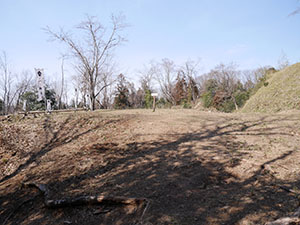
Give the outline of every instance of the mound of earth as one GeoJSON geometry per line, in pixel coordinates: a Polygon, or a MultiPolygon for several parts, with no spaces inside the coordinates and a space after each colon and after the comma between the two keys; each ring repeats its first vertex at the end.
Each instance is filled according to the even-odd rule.
{"type": "Polygon", "coordinates": [[[271,75],[267,80],[264,86],[259,89],[246,103],[241,112],[274,112],[285,111],[295,109],[300,109],[300,63],[297,63],[271,75]]]}

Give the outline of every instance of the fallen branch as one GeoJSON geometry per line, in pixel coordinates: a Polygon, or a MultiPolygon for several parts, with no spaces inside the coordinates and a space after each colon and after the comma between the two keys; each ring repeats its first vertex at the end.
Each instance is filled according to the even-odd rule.
{"type": "MultiPolygon", "coordinates": [[[[129,205],[134,206],[139,209],[143,209],[139,220],[141,225],[143,222],[143,218],[149,206],[150,202],[147,198],[130,198],[124,197],[108,196],[100,195],[84,196],[64,198],[56,200],[49,199],[49,190],[45,184],[31,183],[26,183],[22,186],[28,187],[32,187],[38,189],[41,194],[43,195],[44,199],[44,205],[48,208],[54,209],[56,208],[69,207],[83,205],[94,205],[98,204],[109,205],[129,205]]],[[[101,213],[110,212],[108,211],[102,211],[101,213]]]]}
{"type": "Polygon", "coordinates": [[[268,222],[264,225],[293,225],[300,224],[300,217],[299,219],[300,213],[300,208],[298,208],[291,217],[286,217],[280,218],[276,220],[271,222],[268,222]]]}
{"type": "Polygon", "coordinates": [[[85,205],[101,204],[112,205],[134,205],[139,206],[143,204],[148,202],[149,201],[145,198],[130,198],[124,197],[108,196],[100,195],[86,196],[82,196],[70,198],[64,198],[56,200],[52,200],[48,199],[48,196],[49,192],[47,186],[43,184],[30,183],[24,184],[24,186],[31,187],[33,187],[39,190],[44,196],[44,203],[46,207],[51,208],[59,208],[72,206],[85,205]]]}
{"type": "Polygon", "coordinates": [[[281,187],[281,189],[286,191],[290,193],[296,194],[298,197],[300,195],[300,191],[297,191],[284,186],[279,186],[280,189],[281,187]]]}

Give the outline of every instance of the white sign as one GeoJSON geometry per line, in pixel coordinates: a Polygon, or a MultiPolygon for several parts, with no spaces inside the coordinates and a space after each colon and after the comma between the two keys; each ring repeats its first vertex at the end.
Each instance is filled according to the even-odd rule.
{"type": "Polygon", "coordinates": [[[44,74],[44,70],[42,69],[35,69],[37,80],[38,101],[42,101],[45,97],[45,89],[44,74]]]}
{"type": "Polygon", "coordinates": [[[158,93],[152,93],[151,96],[156,97],[158,96],[158,93]]]}

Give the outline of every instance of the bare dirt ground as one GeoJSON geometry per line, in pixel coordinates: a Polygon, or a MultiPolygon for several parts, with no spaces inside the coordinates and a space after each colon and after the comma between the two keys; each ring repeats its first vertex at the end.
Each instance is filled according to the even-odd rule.
{"type": "Polygon", "coordinates": [[[156,224],[261,224],[292,213],[299,207],[300,171],[300,111],[295,111],[277,114],[228,114],[177,109],[179,110],[158,110],[154,113],[148,110],[135,110],[84,112],[43,115],[36,118],[28,117],[24,119],[15,117],[0,123],[0,224],[143,224],[147,225],[156,224]],[[131,197],[148,199],[149,204],[140,207],[102,204],[98,205],[83,205],[54,209],[45,208],[42,195],[36,190],[22,185],[33,182],[46,185],[49,189],[49,199],[73,198],[84,195],[98,195],[131,197]]]}

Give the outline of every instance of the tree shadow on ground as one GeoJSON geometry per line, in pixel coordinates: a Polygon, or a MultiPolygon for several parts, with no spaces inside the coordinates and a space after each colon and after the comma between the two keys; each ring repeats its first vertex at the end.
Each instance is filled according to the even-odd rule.
{"type": "MultiPolygon", "coordinates": [[[[76,140],[80,137],[103,127],[113,122],[118,122],[115,120],[110,120],[105,122],[105,123],[94,126],[81,132],[78,132],[78,129],[74,129],[67,128],[71,121],[71,116],[67,117],[64,122],[62,122],[60,126],[54,131],[51,125],[52,121],[51,120],[51,116],[45,114],[45,119],[43,123],[45,139],[50,139],[44,143],[41,148],[40,148],[32,154],[32,151],[29,158],[25,162],[18,166],[16,170],[10,174],[4,177],[0,181],[0,183],[4,182],[9,179],[15,176],[23,170],[27,168],[32,163],[37,161],[46,154],[55,148],[67,144],[76,140]]],[[[89,118],[85,118],[75,125],[78,127],[82,127],[89,118]]]]}
{"type": "MultiPolygon", "coordinates": [[[[67,144],[77,140],[79,138],[99,129],[103,129],[107,126],[112,123],[117,123],[121,120],[116,118],[101,121],[95,125],[90,125],[84,128],[89,120],[94,118],[95,116],[86,117],[79,119],[72,120],[72,115],[68,116],[58,127],[54,127],[55,123],[51,115],[46,114],[42,124],[43,132],[39,134],[39,138],[47,141],[36,141],[42,143],[41,146],[36,149],[32,149],[31,153],[23,154],[20,156],[26,158],[17,168],[17,169],[8,175],[1,178],[0,183],[4,187],[9,189],[7,190],[16,190],[8,194],[0,196],[0,225],[6,220],[4,215],[8,215],[17,208],[19,211],[19,207],[23,207],[22,199],[31,199],[31,196],[28,197],[26,192],[20,189],[22,185],[20,182],[16,187],[7,181],[26,171],[26,169],[30,171],[33,167],[38,167],[40,162],[41,158],[51,151],[56,148],[67,144]],[[41,138],[44,134],[45,138],[41,138]]],[[[28,204],[32,204],[32,200],[28,200],[28,204]]],[[[26,175],[27,177],[28,173],[27,171],[26,175]]],[[[26,179],[30,179],[30,176],[26,179]]],[[[40,176],[41,174],[37,175],[40,176]]]]}
{"type": "MultiPolygon", "coordinates": [[[[106,213],[94,215],[95,207],[90,206],[86,207],[81,206],[56,210],[42,208],[42,200],[39,196],[33,201],[24,206],[20,213],[14,216],[12,222],[17,223],[29,218],[27,224],[62,224],[70,222],[74,224],[187,224],[236,224],[248,217],[252,224],[261,224],[271,218],[275,218],[293,210],[298,206],[298,201],[294,195],[281,189],[282,185],[289,187],[299,186],[299,181],[291,182],[277,179],[266,166],[293,155],[293,151],[286,152],[264,163],[250,176],[246,179],[240,179],[227,169],[242,164],[242,159],[247,157],[248,153],[239,149],[245,147],[245,143],[238,142],[234,137],[241,132],[255,127],[264,122],[264,119],[257,121],[248,121],[222,126],[208,127],[202,126],[201,132],[193,133],[171,134],[156,141],[127,143],[125,147],[120,147],[118,143],[101,143],[91,146],[87,151],[96,158],[101,158],[104,164],[93,166],[80,174],[72,175],[62,180],[54,180],[46,183],[53,190],[52,198],[59,198],[64,191],[74,188],[74,183],[79,193],[100,194],[134,197],[144,197],[150,200],[150,205],[141,222],[135,213],[122,208],[112,208],[106,213]]],[[[57,135],[49,143],[47,147],[31,157],[23,168],[61,143],[74,140],[89,131],[65,137],[57,135]]],[[[19,190],[9,196],[2,197],[2,202],[13,197],[24,198],[24,190],[19,190]]],[[[276,128],[269,128],[268,132],[277,133],[276,128]]],[[[1,207],[6,207],[3,203],[1,207]]]]}

